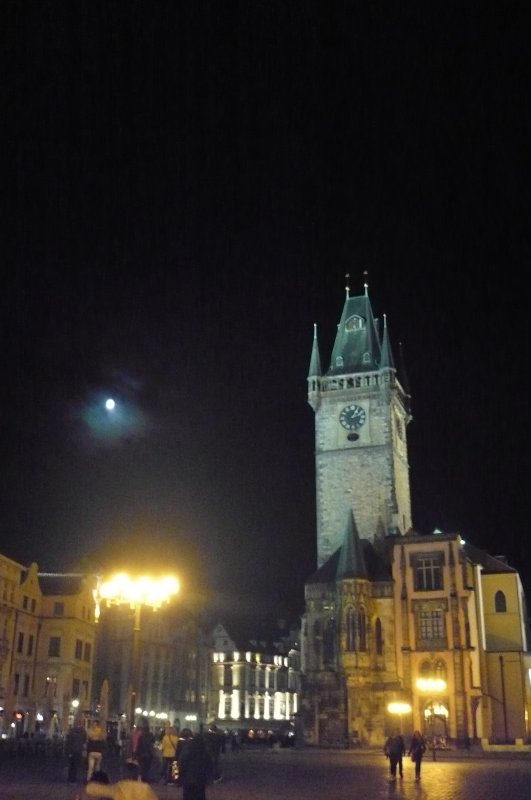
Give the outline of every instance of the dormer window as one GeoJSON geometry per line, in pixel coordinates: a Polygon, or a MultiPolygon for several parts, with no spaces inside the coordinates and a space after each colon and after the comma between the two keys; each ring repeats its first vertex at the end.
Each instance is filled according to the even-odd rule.
{"type": "Polygon", "coordinates": [[[359,331],[365,328],[365,319],[357,315],[353,315],[345,321],[345,330],[348,332],[359,331]]]}
{"type": "Polygon", "coordinates": [[[363,355],[363,359],[362,360],[364,364],[366,364],[370,363],[371,359],[370,353],[369,352],[365,352],[363,355]]]}

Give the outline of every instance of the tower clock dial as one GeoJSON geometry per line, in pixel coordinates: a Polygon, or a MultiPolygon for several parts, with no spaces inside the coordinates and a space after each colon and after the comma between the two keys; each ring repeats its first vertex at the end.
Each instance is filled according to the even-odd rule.
{"type": "Polygon", "coordinates": [[[362,407],[355,404],[351,404],[342,409],[339,415],[340,424],[346,429],[350,431],[355,431],[362,427],[366,420],[366,412],[362,407]]]}

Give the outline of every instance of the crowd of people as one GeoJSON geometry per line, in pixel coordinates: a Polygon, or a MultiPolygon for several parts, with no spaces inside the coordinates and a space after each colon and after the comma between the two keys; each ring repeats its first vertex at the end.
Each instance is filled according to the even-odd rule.
{"type": "Polygon", "coordinates": [[[108,774],[104,768],[106,764],[106,735],[98,722],[93,723],[87,730],[81,721],[76,721],[69,730],[64,743],[68,762],[67,780],[72,783],[84,783],[87,796],[97,796],[120,800],[154,800],[156,795],[150,784],[159,781],[163,784],[175,784],[182,787],[182,800],[206,800],[206,786],[222,779],[220,768],[220,756],[225,744],[225,735],[213,724],[206,731],[194,734],[188,727],[180,731],[168,724],[156,738],[147,720],[143,720],[132,730],[127,751],[123,753],[122,777],[114,783],[109,783],[108,774]]]}

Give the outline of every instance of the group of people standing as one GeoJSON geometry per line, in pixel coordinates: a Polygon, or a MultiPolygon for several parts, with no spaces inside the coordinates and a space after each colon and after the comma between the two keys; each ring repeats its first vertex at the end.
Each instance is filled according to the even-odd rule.
{"type": "MultiPolygon", "coordinates": [[[[182,800],[205,800],[206,787],[209,783],[221,780],[219,760],[223,745],[223,737],[214,724],[206,732],[195,735],[186,727],[179,734],[174,726],[167,725],[159,740],[161,779],[163,784],[174,783],[182,787],[182,800]]],[[[107,774],[101,770],[106,746],[106,735],[99,723],[95,721],[87,731],[82,723],[77,721],[69,730],[66,740],[66,751],[68,758],[68,782],[78,783],[82,774],[87,786],[87,794],[112,798],[115,785],[102,780],[107,774]]],[[[155,736],[151,731],[147,720],[143,721],[132,731],[130,742],[130,755],[122,766],[125,784],[119,791],[127,789],[127,796],[136,799],[139,791],[146,800],[156,796],[149,786],[158,760],[155,756],[155,736]],[[131,787],[130,782],[135,780],[146,785],[147,790],[131,787]]]]}
{"type": "MultiPolygon", "coordinates": [[[[389,761],[390,780],[396,782],[397,770],[400,778],[403,778],[403,757],[406,753],[406,747],[404,738],[397,729],[392,735],[387,738],[384,748],[384,752],[389,761]]],[[[417,730],[413,733],[407,753],[411,758],[415,766],[415,780],[417,783],[420,779],[422,758],[426,748],[425,740],[420,731],[417,730]]]]}

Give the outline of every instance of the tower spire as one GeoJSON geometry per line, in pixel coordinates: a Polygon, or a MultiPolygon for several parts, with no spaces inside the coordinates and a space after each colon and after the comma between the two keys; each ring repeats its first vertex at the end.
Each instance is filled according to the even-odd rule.
{"type": "Polygon", "coordinates": [[[346,273],[345,276],[345,286],[346,298],[347,300],[350,296],[350,273],[346,273]]]}

